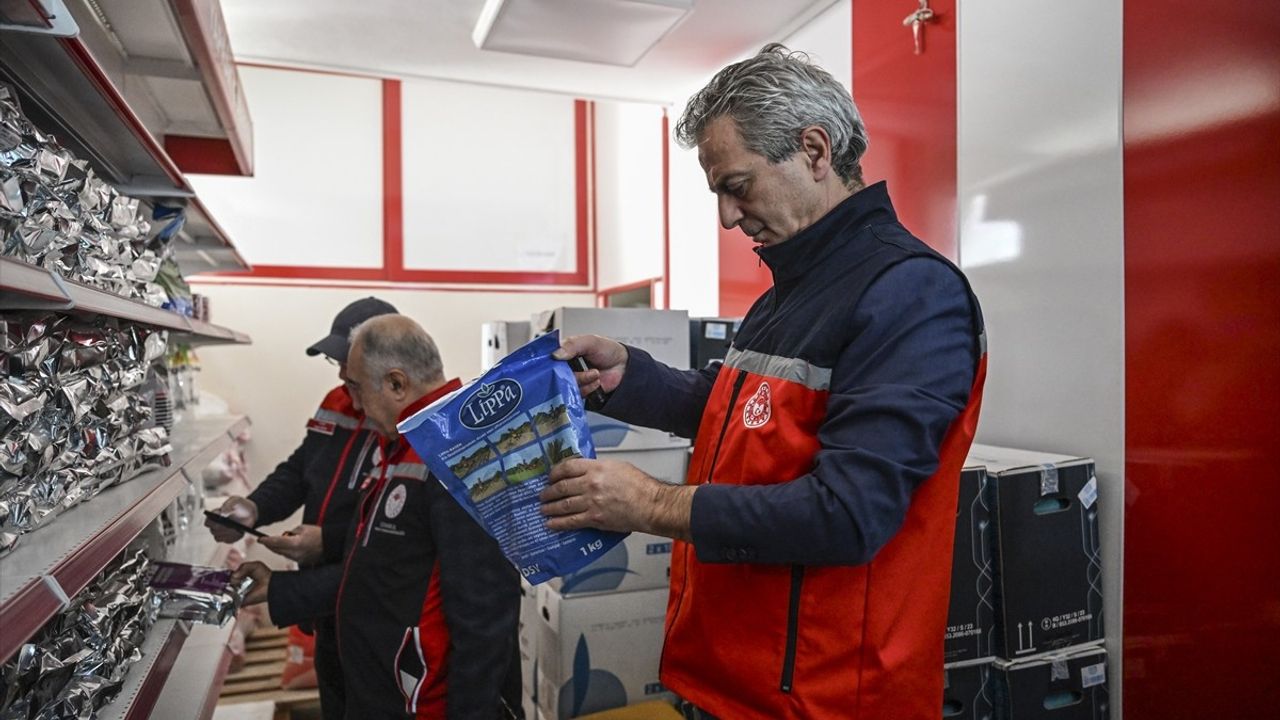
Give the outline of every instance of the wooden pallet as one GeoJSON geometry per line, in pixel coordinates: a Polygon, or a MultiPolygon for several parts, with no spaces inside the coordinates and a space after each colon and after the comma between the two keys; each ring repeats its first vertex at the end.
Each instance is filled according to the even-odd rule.
{"type": "Polygon", "coordinates": [[[289,718],[293,711],[315,712],[319,704],[318,689],[288,690],[280,687],[280,677],[285,664],[287,640],[287,629],[265,626],[258,629],[246,639],[245,665],[239,672],[228,675],[221,691],[218,704],[223,705],[267,701],[274,702],[276,709],[275,719],[289,718]]]}

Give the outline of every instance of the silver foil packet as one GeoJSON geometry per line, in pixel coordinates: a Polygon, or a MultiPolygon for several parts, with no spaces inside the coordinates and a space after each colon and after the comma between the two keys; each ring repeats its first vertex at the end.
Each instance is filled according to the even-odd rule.
{"type": "Polygon", "coordinates": [[[235,584],[231,583],[232,570],[157,561],[153,566],[148,583],[154,593],[154,601],[159,617],[182,619],[219,626],[235,615],[253,585],[253,579],[248,577],[235,584]]]}

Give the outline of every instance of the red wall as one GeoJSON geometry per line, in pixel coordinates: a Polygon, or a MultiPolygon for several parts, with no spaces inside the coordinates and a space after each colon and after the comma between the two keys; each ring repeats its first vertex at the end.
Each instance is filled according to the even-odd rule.
{"type": "Polygon", "coordinates": [[[902,24],[904,17],[917,5],[913,2],[885,2],[881,0],[854,0],[852,21],[853,55],[853,95],[868,127],[870,146],[863,163],[864,179],[868,184],[885,179],[901,222],[919,238],[954,260],[958,243],[956,216],[957,173],[956,118],[956,23],[955,0],[931,0],[937,18],[924,27],[924,53],[915,56],[911,30],[902,24]]]}
{"type": "Polygon", "coordinates": [[[1126,354],[1126,490],[1124,588],[1124,713],[1126,718],[1262,718],[1280,713],[1280,497],[1280,195],[1280,2],[1220,3],[1203,0],[1126,0],[1124,7],[1124,123],[1126,354]]]}

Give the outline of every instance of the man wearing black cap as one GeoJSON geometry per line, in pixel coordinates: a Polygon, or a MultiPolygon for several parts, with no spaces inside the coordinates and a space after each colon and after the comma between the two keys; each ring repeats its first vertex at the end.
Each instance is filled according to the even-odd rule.
{"type": "MultiPolygon", "coordinates": [[[[364,413],[347,389],[346,365],[351,329],[372,317],[398,313],[390,303],[368,296],[347,305],[334,319],[329,334],[305,350],[310,357],[322,354],[338,367],[343,384],[330,391],[306,426],[306,436],[296,450],[257,486],[248,497],[229,497],[218,512],[252,528],[284,520],[303,507],[303,526],[283,536],[264,538],[263,545],[308,567],[333,561],[332,557],[321,557],[313,550],[318,544],[315,534],[330,541],[326,546],[340,550],[359,494],[360,480],[369,472],[378,443],[377,432],[365,420],[364,413]]],[[[315,666],[324,718],[343,718],[345,710],[342,673],[332,616],[315,621],[315,666]]],[[[270,611],[273,617],[293,614],[287,608],[306,607],[314,596],[303,581],[273,588],[270,611]]],[[[206,521],[206,525],[219,542],[235,542],[243,533],[206,521]]]]}

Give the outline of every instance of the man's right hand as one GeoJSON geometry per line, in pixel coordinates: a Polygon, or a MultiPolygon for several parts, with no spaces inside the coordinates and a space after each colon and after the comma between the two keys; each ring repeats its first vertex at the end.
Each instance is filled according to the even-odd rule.
{"type": "Polygon", "coordinates": [[[585,397],[597,389],[607,393],[613,392],[621,382],[628,358],[628,352],[625,346],[611,339],[594,335],[577,335],[563,339],[561,347],[553,353],[553,357],[560,360],[569,360],[575,357],[582,356],[590,367],[587,371],[575,372],[581,394],[585,397]]]}
{"type": "MultiPolygon", "coordinates": [[[[216,512],[249,527],[255,527],[258,517],[258,508],[254,502],[245,498],[237,496],[232,496],[227,499],[216,512]]],[[[206,519],[204,524],[210,531],[216,541],[223,543],[232,543],[237,541],[243,536],[243,532],[218,524],[206,519]]]]}

